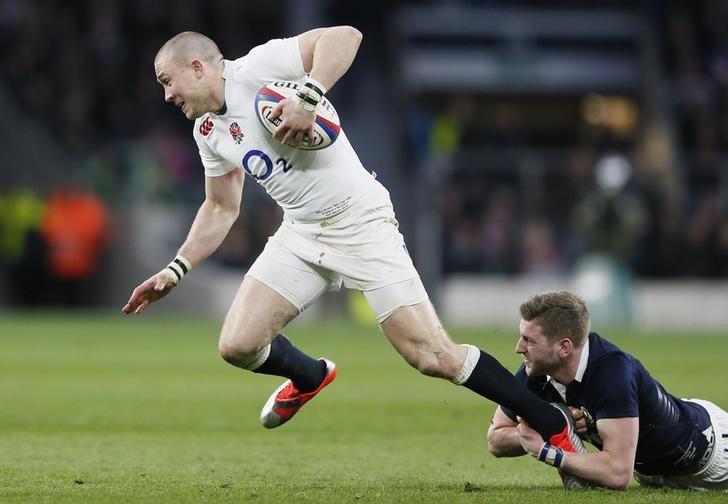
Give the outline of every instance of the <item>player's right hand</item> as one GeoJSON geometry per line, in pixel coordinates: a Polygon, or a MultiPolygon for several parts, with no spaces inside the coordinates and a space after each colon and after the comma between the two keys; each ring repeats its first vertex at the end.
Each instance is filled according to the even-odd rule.
{"type": "Polygon", "coordinates": [[[580,408],[576,408],[572,406],[569,406],[576,427],[576,431],[578,435],[582,436],[587,433],[587,422],[583,412],[580,408]]]}
{"type": "Polygon", "coordinates": [[[304,138],[313,138],[314,132],[313,125],[316,117],[315,113],[304,110],[299,104],[295,97],[281,100],[273,109],[269,115],[270,120],[280,117],[282,119],[281,123],[273,133],[273,137],[282,143],[294,147],[298,147],[304,138]]]}
{"type": "Polygon", "coordinates": [[[176,285],[175,279],[171,271],[165,268],[145,281],[135,288],[127,304],[122,308],[122,312],[126,314],[141,314],[151,303],[160,299],[167,295],[176,285]]]}

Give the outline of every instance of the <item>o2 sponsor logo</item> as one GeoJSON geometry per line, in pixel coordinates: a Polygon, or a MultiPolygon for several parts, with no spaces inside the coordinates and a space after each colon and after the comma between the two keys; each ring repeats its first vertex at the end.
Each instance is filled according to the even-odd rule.
{"type": "Polygon", "coordinates": [[[279,157],[275,162],[263,151],[254,149],[247,152],[242,159],[242,165],[245,171],[251,176],[260,182],[264,181],[270,177],[273,171],[274,165],[281,165],[284,174],[294,167],[285,158],[279,157]]]}

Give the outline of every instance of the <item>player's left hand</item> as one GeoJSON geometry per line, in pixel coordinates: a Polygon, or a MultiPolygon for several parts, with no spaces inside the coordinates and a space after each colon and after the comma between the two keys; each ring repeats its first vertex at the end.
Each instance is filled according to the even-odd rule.
{"type": "Polygon", "coordinates": [[[304,138],[313,138],[314,130],[315,113],[304,110],[300,105],[297,98],[293,97],[281,101],[273,108],[269,115],[270,120],[279,117],[283,120],[273,133],[273,137],[282,143],[294,147],[298,147],[304,138]]]}
{"type": "Polygon", "coordinates": [[[518,417],[519,422],[516,428],[519,441],[523,449],[534,457],[538,457],[541,450],[544,445],[544,441],[541,435],[531,427],[522,418],[518,417]]]}

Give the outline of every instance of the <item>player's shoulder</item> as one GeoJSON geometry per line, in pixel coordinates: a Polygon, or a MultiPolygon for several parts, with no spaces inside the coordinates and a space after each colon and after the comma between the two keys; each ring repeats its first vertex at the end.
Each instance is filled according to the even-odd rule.
{"type": "Polygon", "coordinates": [[[274,38],[269,40],[250,49],[250,50],[246,56],[254,58],[255,57],[262,54],[267,57],[272,53],[289,51],[293,49],[298,50],[299,48],[298,36],[292,36],[294,37],[274,38]]]}
{"type": "Polygon", "coordinates": [[[209,114],[206,113],[199,117],[194,121],[193,130],[193,136],[199,145],[206,142],[207,138],[211,135],[215,127],[215,126],[209,114]]]}
{"type": "Polygon", "coordinates": [[[235,59],[229,60],[225,59],[225,67],[222,75],[227,79],[242,80],[248,77],[250,72],[254,72],[260,65],[277,64],[278,60],[284,59],[292,52],[299,55],[298,42],[297,36],[287,38],[276,38],[252,47],[247,53],[235,59]]]}
{"type": "Polygon", "coordinates": [[[223,77],[228,81],[235,81],[240,80],[240,78],[244,76],[249,67],[250,53],[249,53],[232,60],[225,59],[224,62],[223,77]]]}
{"type": "Polygon", "coordinates": [[[632,357],[621,349],[621,348],[602,337],[597,332],[590,332],[588,336],[589,348],[589,358],[588,362],[589,366],[594,365],[603,361],[619,360],[624,359],[628,360],[632,357]]]}
{"type": "Polygon", "coordinates": [[[595,333],[590,333],[589,338],[589,357],[587,367],[585,374],[585,378],[590,377],[593,379],[609,381],[630,373],[634,370],[635,358],[615,345],[604,339],[595,333]]]}

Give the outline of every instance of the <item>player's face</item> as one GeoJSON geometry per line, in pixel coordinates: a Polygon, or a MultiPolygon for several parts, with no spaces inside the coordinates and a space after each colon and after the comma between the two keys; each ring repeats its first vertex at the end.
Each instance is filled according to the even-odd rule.
{"type": "Polygon", "coordinates": [[[527,374],[532,375],[543,375],[547,374],[552,375],[561,366],[561,360],[559,356],[559,342],[553,342],[543,334],[541,327],[533,322],[529,322],[522,319],[519,326],[520,332],[520,336],[516,348],[516,353],[521,354],[525,365],[527,374]]]}
{"type": "Polygon", "coordinates": [[[202,76],[192,65],[181,66],[170,58],[162,57],[155,62],[155,71],[158,81],[163,87],[165,101],[173,103],[180,108],[188,119],[193,120],[209,112],[210,94],[202,76]]]}

